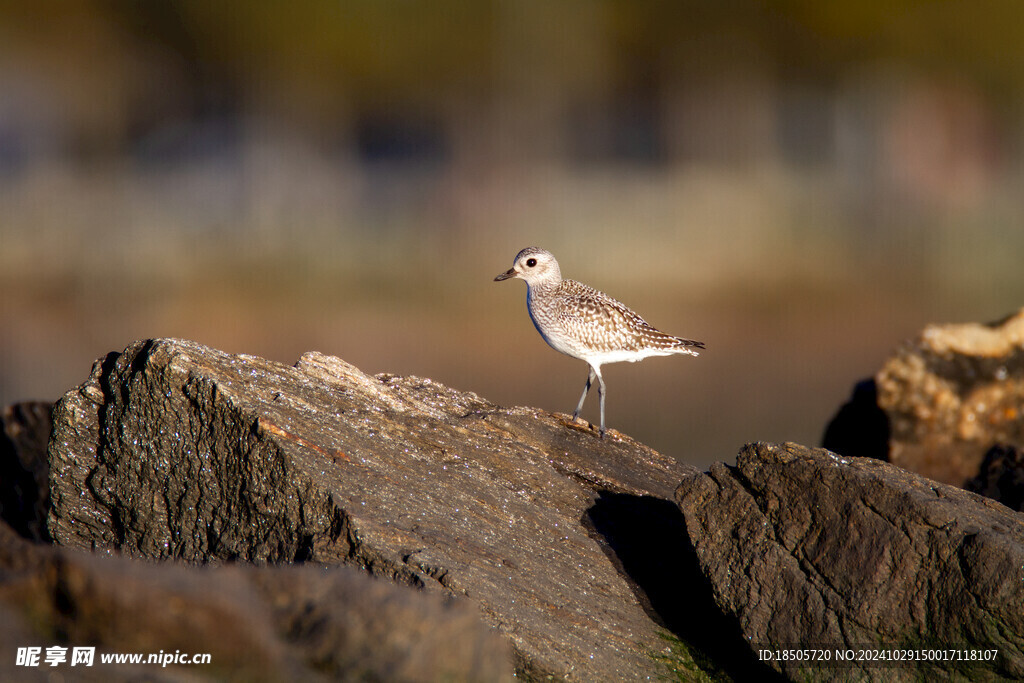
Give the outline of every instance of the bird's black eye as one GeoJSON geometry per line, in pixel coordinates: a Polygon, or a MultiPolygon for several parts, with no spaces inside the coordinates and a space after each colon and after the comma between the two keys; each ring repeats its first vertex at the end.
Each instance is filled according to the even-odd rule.
{"type": "Polygon", "coordinates": [[[527,260],[526,264],[527,266],[532,268],[532,267],[536,266],[537,262],[536,258],[531,258],[527,260]]]}

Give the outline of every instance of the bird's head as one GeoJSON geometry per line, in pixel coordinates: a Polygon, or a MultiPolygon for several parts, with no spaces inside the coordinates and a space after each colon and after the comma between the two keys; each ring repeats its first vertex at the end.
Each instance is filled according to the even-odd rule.
{"type": "Polygon", "coordinates": [[[513,278],[519,278],[525,280],[530,286],[542,282],[552,282],[556,285],[561,282],[560,268],[554,256],[548,251],[535,247],[527,247],[519,252],[515,258],[511,269],[495,277],[495,281],[501,281],[513,278]]]}

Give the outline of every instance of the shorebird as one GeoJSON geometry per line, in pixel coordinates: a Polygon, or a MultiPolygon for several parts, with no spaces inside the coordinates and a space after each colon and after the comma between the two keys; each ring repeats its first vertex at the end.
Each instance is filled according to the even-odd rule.
{"type": "Polygon", "coordinates": [[[558,262],[550,252],[536,247],[527,247],[517,254],[511,269],[495,277],[496,282],[518,277],[526,282],[528,312],[538,332],[551,347],[560,352],[589,363],[589,374],[582,395],[573,414],[573,422],[577,419],[594,379],[599,381],[600,413],[600,439],[605,434],[605,386],[601,373],[601,365],[623,361],[636,362],[650,356],[663,356],[677,354],[699,355],[698,349],[705,349],[704,343],[667,334],[653,327],[639,315],[615,299],[591,287],[570,279],[563,280],[558,262]]]}

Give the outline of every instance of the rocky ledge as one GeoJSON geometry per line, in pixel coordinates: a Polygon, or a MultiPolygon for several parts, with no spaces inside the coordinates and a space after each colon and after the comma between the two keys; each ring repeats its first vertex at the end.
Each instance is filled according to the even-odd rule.
{"type": "Polygon", "coordinates": [[[669,501],[680,480],[694,471],[626,437],[595,439],[595,432],[560,416],[529,409],[503,409],[478,397],[418,377],[368,376],[337,358],[310,353],[292,367],[249,356],[233,356],[186,341],[164,339],[139,343],[96,364],[89,380],[55,405],[50,450],[51,493],[50,532],[61,546],[147,558],[210,564],[226,562],[348,564],[389,581],[476,604],[482,619],[512,642],[517,671],[532,677],[643,679],[665,673],[666,627],[677,615],[658,615],[658,597],[672,576],[683,529],[679,512],[669,501]],[[615,553],[620,540],[636,544],[647,590],[621,566],[631,559],[615,553]]]}
{"type": "MultiPolygon", "coordinates": [[[[840,457],[832,452],[795,445],[752,444],[740,451],[735,468],[716,463],[709,472],[689,476],[676,493],[703,570],[714,588],[716,603],[737,622],[754,648],[814,647],[821,643],[834,650],[864,651],[885,644],[910,651],[957,648],[963,651],[999,650],[998,669],[983,672],[990,677],[1024,678],[1024,516],[986,498],[909,473],[896,466],[873,459],[840,457]]],[[[857,678],[920,678],[917,668],[891,670],[857,661],[842,671],[857,678]]],[[[835,671],[808,669],[804,661],[781,661],[776,664],[792,678],[829,680],[835,671]]],[[[947,662],[941,669],[975,679],[985,677],[972,663],[947,662]]]]}
{"type": "MultiPolygon", "coordinates": [[[[0,602],[6,642],[79,643],[117,651],[178,648],[213,652],[218,666],[187,670],[197,680],[256,671],[269,680],[293,670],[323,678],[397,680],[500,680],[510,678],[571,680],[833,679],[1007,678],[1024,677],[1024,515],[976,494],[930,480],[889,463],[791,444],[746,446],[733,466],[717,464],[703,474],[613,431],[600,441],[593,428],[563,415],[497,405],[426,379],[366,374],[338,359],[311,352],[292,366],[222,352],[183,340],[142,341],[95,363],[89,379],[54,405],[51,429],[43,408],[25,406],[4,413],[0,541],[0,602]],[[834,652],[882,646],[920,651],[933,647],[996,651],[992,659],[814,665],[759,653],[818,647],[834,652]],[[49,473],[49,486],[30,490],[49,473]]],[[[1014,489],[1006,468],[1021,459],[1012,445],[987,458],[973,485],[990,496],[1014,489]]],[[[860,389],[871,411],[847,410],[844,420],[862,430],[887,424],[875,384],[860,389]]]]}

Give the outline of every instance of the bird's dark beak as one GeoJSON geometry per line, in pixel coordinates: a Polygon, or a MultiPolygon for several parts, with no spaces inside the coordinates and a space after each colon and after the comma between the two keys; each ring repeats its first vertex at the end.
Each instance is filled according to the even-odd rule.
{"type": "Polygon", "coordinates": [[[493,281],[502,281],[511,278],[515,277],[516,273],[515,269],[513,268],[495,277],[493,281]]]}

